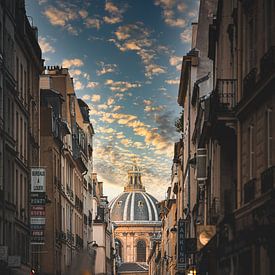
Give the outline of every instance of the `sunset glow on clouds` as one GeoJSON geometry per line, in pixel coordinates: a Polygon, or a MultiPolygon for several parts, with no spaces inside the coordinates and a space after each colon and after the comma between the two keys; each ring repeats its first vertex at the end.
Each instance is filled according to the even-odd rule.
{"type": "Polygon", "coordinates": [[[198,1],[190,0],[154,0],[128,1],[76,0],[72,1],[34,0],[26,0],[26,8],[28,15],[32,16],[35,24],[39,30],[39,42],[47,65],[61,65],[69,69],[71,75],[74,79],[74,83],[77,96],[85,100],[90,108],[90,117],[95,130],[94,145],[94,170],[99,174],[99,179],[104,181],[105,193],[111,198],[122,191],[122,187],[127,179],[127,171],[135,158],[144,172],[143,181],[148,191],[161,200],[164,196],[170,179],[174,142],[180,138],[175,130],[174,123],[180,112],[180,108],[176,103],[182,58],[190,49],[191,31],[191,22],[195,22],[198,8],[198,1]]]}

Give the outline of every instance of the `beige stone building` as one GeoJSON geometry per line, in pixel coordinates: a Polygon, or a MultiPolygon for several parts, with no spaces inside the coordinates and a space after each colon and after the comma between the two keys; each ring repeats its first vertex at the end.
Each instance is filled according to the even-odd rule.
{"type": "Polygon", "coordinates": [[[113,274],[114,245],[113,240],[113,230],[111,222],[110,217],[109,203],[107,197],[103,195],[103,182],[99,182],[97,178],[97,174],[93,172],[93,211],[92,215],[93,219],[92,223],[93,237],[90,246],[93,252],[95,264],[95,267],[92,274],[99,275],[109,275],[113,274]]]}
{"type": "Polygon", "coordinates": [[[274,264],[272,260],[275,245],[273,233],[275,229],[274,216],[274,133],[275,124],[273,119],[274,103],[274,37],[275,32],[274,21],[274,1],[221,1],[201,0],[198,23],[194,32],[192,50],[184,57],[178,102],[184,109],[183,141],[184,145],[184,155],[179,187],[182,196],[177,196],[186,224],[186,240],[197,237],[197,253],[189,253],[186,246],[186,267],[183,272],[195,267],[200,274],[274,274],[274,264]]]}
{"type": "Polygon", "coordinates": [[[154,240],[150,254],[147,260],[149,267],[149,275],[154,275],[171,274],[169,275],[177,274],[177,230],[177,221],[178,213],[180,210],[177,203],[178,202],[177,197],[179,193],[179,184],[180,184],[178,172],[180,169],[181,160],[182,156],[182,146],[183,144],[181,139],[179,142],[175,143],[174,152],[174,156],[173,163],[171,171],[171,183],[167,190],[166,199],[159,203],[160,213],[160,218],[162,222],[161,233],[158,238],[154,239],[154,240]]]}
{"type": "MultiPolygon", "coordinates": [[[[48,201],[46,208],[45,244],[41,248],[45,251],[40,257],[38,263],[40,271],[44,274],[67,274],[79,254],[92,238],[92,223],[88,221],[91,216],[92,210],[92,145],[93,128],[89,120],[89,113],[88,106],[81,100],[77,99],[74,90],[73,81],[69,74],[68,69],[52,66],[54,67],[47,67],[41,77],[40,83],[41,93],[41,165],[45,167],[46,171],[46,190],[48,201]]],[[[92,261],[88,256],[88,260],[92,261]]]]}
{"type": "Polygon", "coordinates": [[[159,218],[159,212],[156,199],[147,193],[141,179],[141,170],[135,165],[131,171],[128,171],[128,180],[125,185],[124,192],[110,202],[111,219],[114,224],[114,234],[118,267],[118,274],[132,271],[133,272],[143,272],[148,273],[147,259],[149,255],[151,246],[154,238],[156,238],[160,233],[161,222],[159,218]]]}
{"type": "Polygon", "coordinates": [[[39,76],[43,68],[43,62],[41,58],[41,50],[38,44],[37,37],[37,29],[31,25],[27,17],[25,9],[25,1],[21,0],[8,0],[0,2],[0,245],[2,249],[7,250],[6,257],[1,261],[0,268],[0,274],[27,274],[30,269],[31,261],[31,253],[29,229],[29,208],[30,176],[31,166],[39,166],[39,76]],[[16,264],[12,267],[7,267],[8,257],[12,256],[16,264]]]}

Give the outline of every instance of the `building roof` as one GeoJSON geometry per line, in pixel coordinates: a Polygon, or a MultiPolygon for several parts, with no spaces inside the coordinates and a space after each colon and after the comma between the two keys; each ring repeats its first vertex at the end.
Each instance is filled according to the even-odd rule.
{"type": "Polygon", "coordinates": [[[124,221],[159,221],[159,210],[157,206],[157,200],[152,196],[146,192],[140,191],[132,191],[130,192],[124,192],[118,196],[110,203],[111,215],[111,220],[115,222],[124,221]]]}

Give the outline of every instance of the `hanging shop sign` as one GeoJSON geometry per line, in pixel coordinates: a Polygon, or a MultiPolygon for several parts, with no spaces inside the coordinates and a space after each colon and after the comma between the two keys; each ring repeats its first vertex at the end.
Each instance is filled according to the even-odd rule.
{"type": "Polygon", "coordinates": [[[185,220],[181,219],[179,219],[178,224],[178,245],[177,262],[177,266],[178,270],[182,270],[186,268],[186,251],[185,232],[185,227],[186,223],[185,220]]]}
{"type": "Polygon", "coordinates": [[[30,222],[31,225],[45,225],[45,218],[43,217],[31,217],[30,222]]]}
{"type": "Polygon", "coordinates": [[[191,254],[195,254],[197,251],[197,239],[195,238],[187,238],[186,241],[186,254],[190,255],[191,254]]]}
{"type": "Polygon", "coordinates": [[[33,192],[31,194],[31,205],[45,205],[46,201],[46,198],[45,193],[33,192]]]}
{"type": "Polygon", "coordinates": [[[31,192],[45,192],[46,190],[45,180],[46,174],[45,168],[36,167],[31,169],[31,192]]]}
{"type": "Polygon", "coordinates": [[[45,205],[33,205],[32,204],[31,209],[30,215],[33,217],[45,217],[45,205]]]}
{"type": "Polygon", "coordinates": [[[46,218],[46,172],[45,168],[37,167],[33,167],[31,170],[31,185],[30,204],[31,202],[30,209],[30,217],[31,239],[31,245],[40,245],[45,243],[45,238],[44,234],[46,218]]]}

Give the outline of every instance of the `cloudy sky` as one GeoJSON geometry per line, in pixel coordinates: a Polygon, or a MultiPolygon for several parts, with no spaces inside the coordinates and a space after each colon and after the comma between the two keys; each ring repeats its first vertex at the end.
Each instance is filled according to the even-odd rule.
{"type": "Polygon", "coordinates": [[[70,73],[73,77],[77,96],[85,100],[90,107],[90,115],[96,134],[94,138],[94,155],[95,171],[99,176],[99,180],[104,181],[104,192],[111,198],[122,191],[122,187],[127,179],[127,171],[135,158],[143,170],[143,181],[148,191],[159,199],[163,199],[169,182],[173,155],[173,143],[179,139],[179,135],[175,132],[174,122],[179,115],[180,109],[177,103],[177,96],[182,56],[190,49],[191,29],[191,23],[196,21],[198,9],[198,0],[114,0],[110,1],[98,0],[79,0],[63,1],[41,0],[26,0],[26,7],[27,13],[39,30],[39,39],[46,65],[61,65],[70,69],[70,73]]]}

